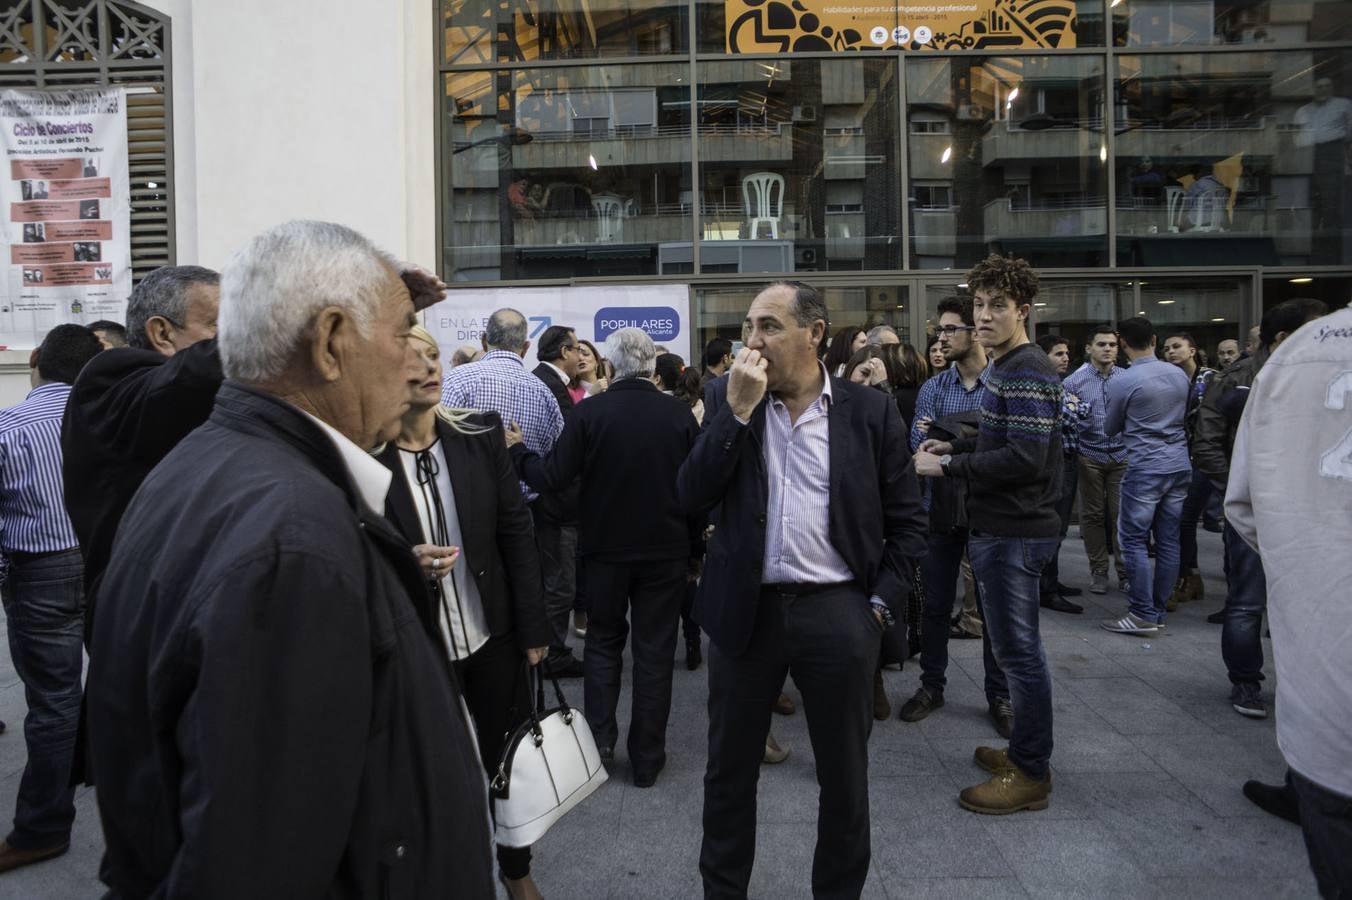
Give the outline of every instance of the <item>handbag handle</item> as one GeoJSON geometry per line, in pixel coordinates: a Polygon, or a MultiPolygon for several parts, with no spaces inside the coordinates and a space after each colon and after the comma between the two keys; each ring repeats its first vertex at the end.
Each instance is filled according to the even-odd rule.
{"type": "Polygon", "coordinates": [[[542,712],[544,708],[544,682],[546,677],[552,682],[559,707],[571,708],[563,694],[559,680],[554,674],[547,659],[543,659],[536,667],[539,671],[539,678],[537,684],[537,709],[542,712]]]}

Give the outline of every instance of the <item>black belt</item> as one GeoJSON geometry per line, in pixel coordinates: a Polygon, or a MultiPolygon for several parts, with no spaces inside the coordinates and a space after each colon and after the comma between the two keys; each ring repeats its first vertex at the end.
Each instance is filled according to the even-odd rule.
{"type": "Polygon", "coordinates": [[[6,552],[5,555],[11,562],[17,565],[24,565],[50,557],[69,552],[79,548],[69,548],[65,550],[39,552],[13,551],[6,552]]]}
{"type": "Polygon", "coordinates": [[[796,596],[802,596],[855,587],[857,582],[851,581],[830,583],[768,583],[761,586],[762,592],[796,596]]]}

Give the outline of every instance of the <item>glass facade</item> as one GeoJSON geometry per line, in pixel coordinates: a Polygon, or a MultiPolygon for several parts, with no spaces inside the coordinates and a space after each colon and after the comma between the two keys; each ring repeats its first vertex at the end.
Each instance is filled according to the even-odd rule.
{"type": "Polygon", "coordinates": [[[585,282],[591,278],[689,284],[699,341],[718,334],[735,339],[755,287],[772,276],[806,277],[826,290],[834,325],[891,323],[920,346],[939,298],[958,289],[965,269],[990,252],[1024,256],[1044,274],[1034,330],[1062,332],[1076,344],[1097,323],[1143,312],[1166,329],[1192,332],[1204,347],[1245,330],[1276,297],[1319,296],[1341,306],[1352,287],[1352,0],[1029,0],[1015,5],[978,0],[973,12],[924,22],[903,19],[890,7],[838,7],[816,0],[641,0],[600,6],[568,0],[549,5],[447,0],[440,4],[438,171],[443,275],[451,283],[585,282]]]}

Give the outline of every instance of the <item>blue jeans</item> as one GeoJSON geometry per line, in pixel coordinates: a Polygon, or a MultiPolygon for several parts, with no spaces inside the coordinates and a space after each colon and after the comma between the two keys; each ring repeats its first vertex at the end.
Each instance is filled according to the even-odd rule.
{"type": "Polygon", "coordinates": [[[1191,470],[1166,474],[1147,474],[1130,466],[1122,480],[1118,521],[1118,529],[1121,551],[1129,580],[1129,608],[1132,614],[1148,622],[1163,623],[1166,612],[1165,604],[1178,578],[1180,552],[1179,529],[1183,505],[1192,479],[1191,470]],[[1147,547],[1147,535],[1154,535],[1155,563],[1153,577],[1147,547]]]}
{"type": "MultiPolygon", "coordinates": [[[[962,557],[968,542],[967,532],[947,533],[930,533],[927,540],[927,553],[921,564],[922,580],[925,586],[921,648],[922,685],[932,692],[942,694],[946,685],[949,633],[962,557]]],[[[984,688],[988,703],[999,697],[1009,697],[1007,680],[993,654],[988,630],[983,629],[984,688]]],[[[984,605],[979,587],[977,593],[978,611],[984,605]]]]}
{"type": "Polygon", "coordinates": [[[1222,655],[1232,684],[1257,684],[1263,680],[1262,620],[1266,605],[1266,583],[1261,558],[1226,522],[1223,533],[1227,568],[1228,589],[1222,635],[1222,655]]]}
{"type": "Polygon", "coordinates": [[[1029,776],[1040,779],[1046,776],[1053,745],[1053,715],[1050,678],[1039,632],[1039,578],[1046,563],[1057,548],[1059,537],[1031,538],[999,537],[973,530],[968,541],[968,554],[984,605],[985,625],[995,657],[1008,680],[1015,721],[1008,751],[1009,759],[1029,776]]]}
{"type": "Polygon", "coordinates": [[[1180,572],[1189,573],[1198,569],[1197,527],[1208,510],[1209,502],[1215,493],[1211,477],[1194,468],[1183,507],[1180,528],[1180,572]]]}
{"type": "Polygon", "coordinates": [[[2,593],[12,662],[24,685],[28,710],[24,724],[28,758],[18,790],[13,830],[5,840],[16,849],[44,849],[68,842],[75,815],[71,774],[80,707],[85,597],[81,554],[72,549],[13,564],[2,593]]]}

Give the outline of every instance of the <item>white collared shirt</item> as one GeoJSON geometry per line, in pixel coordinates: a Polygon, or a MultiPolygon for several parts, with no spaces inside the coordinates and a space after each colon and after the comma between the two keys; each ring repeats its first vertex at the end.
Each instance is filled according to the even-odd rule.
{"type": "Polygon", "coordinates": [[[552,362],[548,361],[544,361],[544,364],[550,366],[558,375],[565,386],[571,384],[571,377],[565,373],[565,372],[552,362]]]}
{"type": "Polygon", "coordinates": [[[339,454],[363,501],[370,510],[383,515],[392,474],[385,466],[332,426],[307,411],[295,407],[320,427],[331,439],[339,454]]]}
{"type": "Polygon", "coordinates": [[[830,506],[830,455],[829,418],[833,398],[830,378],[823,366],[823,390],[793,423],[786,405],[772,394],[767,403],[763,453],[768,486],[765,548],[762,580],[763,584],[790,583],[831,584],[855,580],[855,575],[831,543],[829,522],[830,506]]]}

